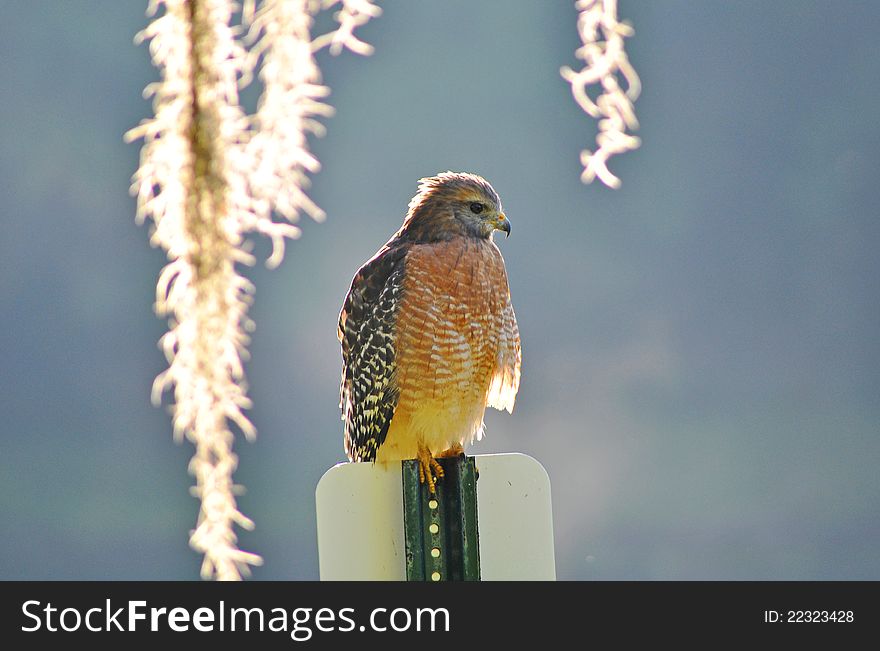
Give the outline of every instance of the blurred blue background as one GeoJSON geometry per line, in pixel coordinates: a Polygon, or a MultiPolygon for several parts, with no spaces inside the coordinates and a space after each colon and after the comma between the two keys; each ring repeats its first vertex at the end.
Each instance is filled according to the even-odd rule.
{"type": "MultiPolygon", "coordinates": [[[[472,452],[522,451],[540,459],[552,478],[558,577],[565,579],[880,579],[880,410],[878,256],[880,241],[880,49],[877,44],[880,4],[867,2],[760,1],[621,2],[620,14],[637,28],[626,48],[645,86],[637,105],[643,148],[610,162],[624,183],[620,191],[580,184],[579,150],[592,145],[596,125],[577,109],[557,69],[576,64],[576,14],[570,1],[388,1],[381,16],[359,32],[377,50],[371,58],[319,56],[337,113],[313,148],[323,165],[310,194],[329,214],[325,224],[306,223],[279,270],[248,269],[258,288],[251,314],[257,325],[247,369],[258,441],[238,443],[241,508],[258,526],[240,537],[242,547],[265,556],[259,579],[317,579],[314,489],[324,470],[343,459],[337,392],[341,360],[334,325],[352,274],[399,225],[418,178],[448,169],[478,172],[493,182],[513,223],[512,237],[501,241],[524,345],[523,379],[514,414],[487,413],[487,436],[472,452]]],[[[140,91],[158,75],[132,36],[146,25],[145,2],[73,1],[5,3],[0,31],[0,262],[2,439],[0,457],[0,577],[7,579],[196,579],[200,560],[186,545],[198,511],[186,470],[192,447],[172,443],[169,417],[149,403],[151,381],[165,366],[156,342],[166,327],[152,312],[155,282],[165,256],[148,246],[148,228],[136,226],[128,182],[138,163],[139,146],[125,144],[121,135],[151,112],[140,91]]]]}

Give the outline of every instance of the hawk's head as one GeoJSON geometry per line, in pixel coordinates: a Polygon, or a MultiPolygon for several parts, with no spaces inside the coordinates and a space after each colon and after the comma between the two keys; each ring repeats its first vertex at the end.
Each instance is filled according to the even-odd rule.
{"type": "Polygon", "coordinates": [[[409,203],[409,208],[402,230],[415,241],[432,241],[449,239],[458,236],[475,237],[488,239],[496,229],[510,234],[510,223],[503,212],[499,196],[490,183],[478,175],[467,173],[443,172],[436,176],[420,179],[418,192],[409,203]]]}

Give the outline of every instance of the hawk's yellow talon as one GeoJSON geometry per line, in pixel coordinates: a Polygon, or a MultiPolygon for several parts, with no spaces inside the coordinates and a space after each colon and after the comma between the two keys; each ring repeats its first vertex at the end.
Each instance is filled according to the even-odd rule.
{"type": "Polygon", "coordinates": [[[445,473],[442,467],[432,454],[428,448],[420,444],[418,450],[419,472],[419,477],[420,483],[427,483],[430,494],[436,494],[436,482],[443,478],[445,473]]]}
{"type": "Polygon", "coordinates": [[[464,454],[463,446],[459,443],[455,443],[448,449],[435,456],[438,458],[452,458],[460,456],[464,454]]]}

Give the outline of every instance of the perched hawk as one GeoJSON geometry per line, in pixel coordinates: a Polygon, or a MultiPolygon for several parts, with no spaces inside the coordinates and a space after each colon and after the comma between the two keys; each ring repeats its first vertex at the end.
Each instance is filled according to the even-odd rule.
{"type": "Polygon", "coordinates": [[[518,329],[510,297],[503,256],[492,239],[493,230],[511,231],[497,194],[487,180],[472,174],[447,172],[419,181],[419,191],[411,201],[401,228],[354,276],[339,317],[338,336],[342,346],[343,366],[340,407],[343,411],[345,451],[351,461],[389,461],[419,458],[421,479],[434,493],[434,471],[441,478],[444,472],[434,458],[462,454],[465,445],[482,436],[484,410],[487,406],[512,411],[520,379],[521,353],[518,329]]]}

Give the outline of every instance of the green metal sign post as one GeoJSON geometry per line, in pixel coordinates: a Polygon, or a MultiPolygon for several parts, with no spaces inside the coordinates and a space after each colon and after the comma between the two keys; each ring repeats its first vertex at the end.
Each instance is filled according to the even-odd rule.
{"type": "Polygon", "coordinates": [[[461,456],[438,459],[445,476],[436,484],[436,493],[431,494],[427,485],[419,482],[419,462],[415,460],[403,461],[402,466],[406,576],[408,581],[477,581],[481,580],[477,510],[477,473],[474,457],[461,456]]]}

